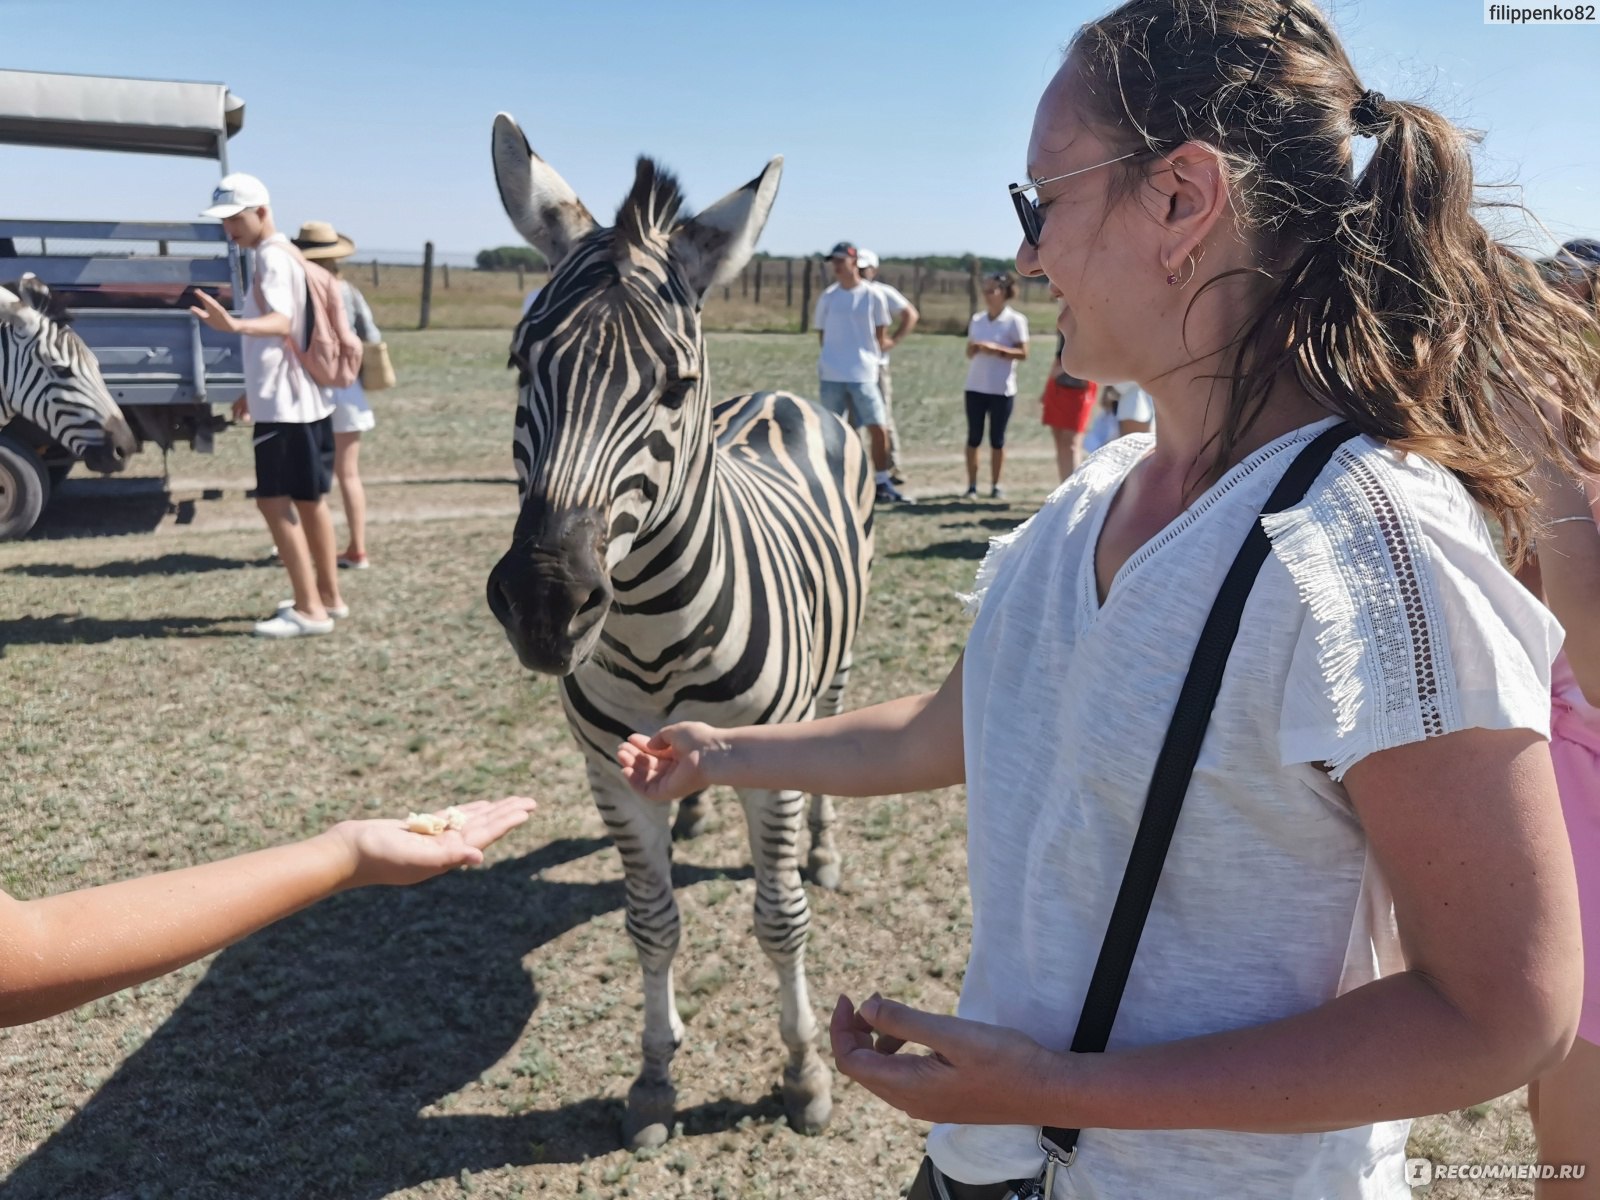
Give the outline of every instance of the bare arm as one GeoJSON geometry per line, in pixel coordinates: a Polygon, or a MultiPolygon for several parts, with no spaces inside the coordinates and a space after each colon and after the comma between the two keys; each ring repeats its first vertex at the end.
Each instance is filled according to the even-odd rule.
{"type": "Polygon", "coordinates": [[[888,325],[875,327],[875,337],[880,350],[886,351],[890,349],[892,345],[888,335],[888,325]]]}
{"type": "Polygon", "coordinates": [[[618,758],[630,783],[646,798],[667,803],[712,785],[793,789],[843,796],[873,796],[951,786],[965,781],[961,700],[962,662],[960,658],[938,691],[904,698],[820,720],[790,724],[721,729],[694,722],[668,726],[653,738],[635,735],[619,747],[618,758]]]}
{"type": "Polygon", "coordinates": [[[245,318],[235,317],[207,292],[196,292],[199,303],[188,310],[207,325],[222,332],[262,337],[288,337],[293,327],[289,315],[271,311],[257,318],[245,318]]]}
{"type": "Polygon", "coordinates": [[[1530,731],[1472,729],[1371,755],[1347,775],[1348,790],[1391,889],[1409,969],[1361,987],[1303,1014],[1239,1030],[1099,1055],[1053,1054],[1017,1031],[925,1013],[873,998],[857,1014],[842,1000],[833,1022],[834,1053],[842,1071],[910,1114],[926,1120],[1113,1128],[1202,1128],[1277,1133],[1331,1130],[1458,1108],[1505,1093],[1562,1060],[1575,1032],[1581,985],[1581,955],[1575,886],[1548,750],[1530,731]],[[931,1047],[940,1058],[889,1054],[905,1039],[931,1047]]]}
{"type": "Polygon", "coordinates": [[[528,818],[533,801],[509,798],[463,806],[467,827],[435,836],[411,833],[397,820],[348,821],[308,840],[197,866],[25,902],[0,893],[0,1027],[38,1020],[165,973],[223,947],[328,895],[362,885],[415,883],[452,868],[482,862],[482,848],[528,818]]]}
{"type": "Polygon", "coordinates": [[[916,326],[921,318],[917,309],[908,302],[899,315],[896,325],[885,349],[891,349],[905,338],[916,326]]]}
{"type": "Polygon", "coordinates": [[[1600,592],[1600,529],[1595,522],[1596,506],[1600,506],[1600,482],[1588,481],[1587,489],[1568,475],[1546,468],[1534,482],[1541,518],[1548,523],[1538,534],[1538,565],[1542,578],[1544,600],[1566,632],[1565,654],[1584,696],[1593,705],[1600,705],[1600,611],[1596,610],[1600,592]]]}

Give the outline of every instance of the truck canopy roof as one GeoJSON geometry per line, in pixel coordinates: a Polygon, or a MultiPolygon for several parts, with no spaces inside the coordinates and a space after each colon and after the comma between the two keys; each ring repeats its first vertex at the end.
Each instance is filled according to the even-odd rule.
{"type": "Polygon", "coordinates": [[[225,158],[224,137],[232,137],[243,125],[244,102],[220,84],[0,70],[0,144],[11,144],[172,155],[217,159],[225,158]]]}

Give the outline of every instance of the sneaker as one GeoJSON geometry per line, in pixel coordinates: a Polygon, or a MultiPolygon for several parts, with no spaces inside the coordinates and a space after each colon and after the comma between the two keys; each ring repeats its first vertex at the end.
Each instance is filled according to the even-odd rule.
{"type": "MultiPolygon", "coordinates": [[[[324,605],[329,617],[336,620],[342,620],[348,618],[350,611],[348,604],[337,606],[324,605]]],[[[276,612],[280,614],[285,611],[294,609],[294,602],[291,598],[279,602],[276,612]]]]}
{"type": "Polygon", "coordinates": [[[875,498],[878,503],[909,503],[908,498],[898,491],[892,483],[884,482],[877,485],[875,498]]]}
{"type": "Polygon", "coordinates": [[[975,499],[978,495],[978,491],[976,485],[969,485],[962,495],[962,499],[975,499]]]}
{"type": "Polygon", "coordinates": [[[280,639],[329,634],[334,630],[334,621],[330,618],[314,622],[291,607],[286,610],[279,610],[273,618],[255,624],[254,632],[257,637],[280,639]]]}
{"type": "Polygon", "coordinates": [[[997,500],[1003,500],[1005,496],[1004,488],[998,484],[992,486],[991,494],[991,498],[997,500]]]}
{"type": "Polygon", "coordinates": [[[344,555],[339,555],[336,560],[337,566],[343,569],[364,570],[370,567],[369,556],[363,555],[358,558],[344,555]]]}
{"type": "Polygon", "coordinates": [[[903,487],[906,483],[905,479],[898,469],[893,469],[890,474],[890,482],[897,487],[903,487]]]}

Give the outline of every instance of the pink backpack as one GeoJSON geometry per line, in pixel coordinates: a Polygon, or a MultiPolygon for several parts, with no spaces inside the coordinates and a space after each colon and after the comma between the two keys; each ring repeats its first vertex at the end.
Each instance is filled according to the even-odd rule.
{"type": "MultiPolygon", "coordinates": [[[[302,347],[291,337],[284,340],[315,384],[327,388],[343,388],[352,385],[359,376],[363,352],[363,345],[354,332],[344,306],[341,289],[335,276],[319,265],[307,260],[296,246],[289,244],[289,248],[301,264],[307,280],[306,344],[302,347]]],[[[254,282],[258,306],[265,311],[266,306],[259,290],[259,282],[254,282]]]]}

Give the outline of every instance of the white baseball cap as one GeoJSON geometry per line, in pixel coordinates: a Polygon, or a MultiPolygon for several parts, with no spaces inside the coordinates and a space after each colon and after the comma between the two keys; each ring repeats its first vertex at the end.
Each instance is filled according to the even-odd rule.
{"type": "Polygon", "coordinates": [[[233,216],[247,209],[268,206],[270,202],[269,194],[264,184],[255,176],[244,173],[231,173],[222,178],[212,194],[212,204],[199,215],[214,218],[225,218],[233,216]]]}
{"type": "Polygon", "coordinates": [[[878,256],[870,250],[863,248],[858,248],[857,255],[857,261],[858,269],[866,269],[877,268],[881,265],[878,256]]]}

